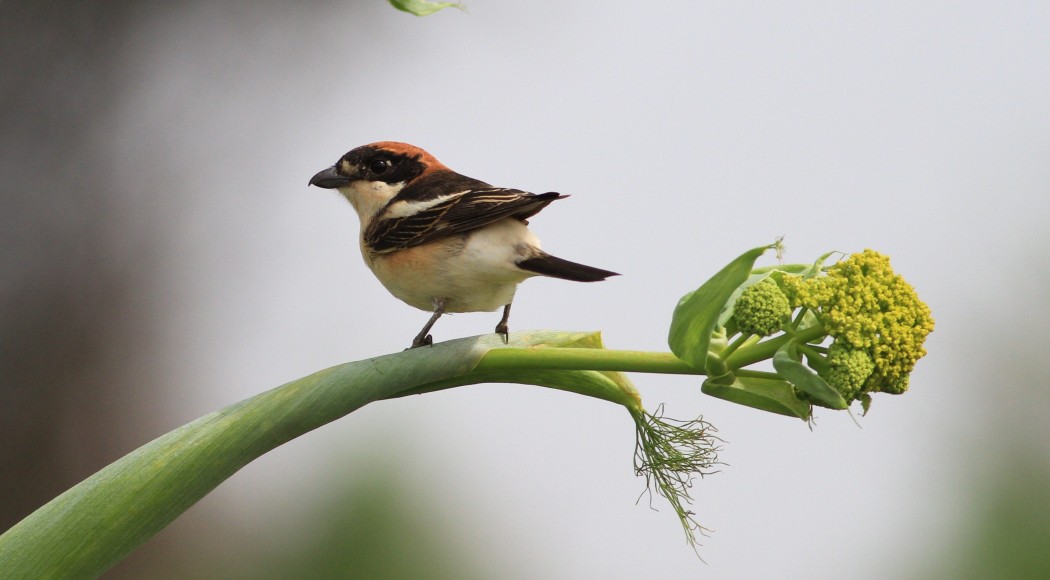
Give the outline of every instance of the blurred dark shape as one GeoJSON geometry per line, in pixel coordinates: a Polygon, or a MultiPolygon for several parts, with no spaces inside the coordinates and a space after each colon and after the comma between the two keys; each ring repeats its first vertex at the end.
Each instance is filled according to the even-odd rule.
{"type": "MultiPolygon", "coordinates": [[[[0,2],[0,143],[0,355],[0,531],[4,531],[43,504],[122,455],[172,427],[151,401],[174,378],[148,373],[159,361],[153,341],[166,318],[163,298],[148,294],[149,280],[163,263],[163,229],[179,219],[136,214],[133,200],[144,192],[123,190],[109,124],[120,117],[119,102],[130,76],[122,64],[136,59],[142,47],[131,41],[140,23],[160,9],[169,12],[206,6],[194,3],[38,1],[0,2]]],[[[263,555],[253,577],[469,578],[469,567],[447,548],[448,526],[435,526],[426,511],[399,509],[396,492],[376,479],[361,489],[347,490],[351,498],[317,520],[318,536],[297,540],[307,551],[263,555]]],[[[239,542],[223,542],[221,553],[195,554],[189,546],[206,538],[218,539],[230,529],[211,512],[197,511],[185,516],[108,572],[106,578],[215,577],[212,573],[244,561],[251,548],[239,542]]],[[[238,9],[276,11],[281,5],[242,2],[238,9]]],[[[268,532],[279,538],[280,525],[268,532]]]]}
{"type": "Polygon", "coordinates": [[[123,227],[120,208],[129,195],[114,186],[112,155],[100,140],[121,87],[119,65],[130,24],[150,3],[24,1],[0,3],[0,144],[0,367],[0,530],[5,530],[58,494],[145,440],[147,408],[132,405],[127,394],[150,385],[134,384],[127,366],[149,364],[147,345],[156,327],[140,306],[149,302],[138,295],[154,250],[149,239],[128,239],[138,229],[123,227]]]}
{"type": "Polygon", "coordinates": [[[973,399],[981,402],[981,421],[970,431],[954,433],[959,450],[951,449],[951,456],[965,458],[955,483],[967,490],[958,508],[965,518],[963,527],[942,533],[949,543],[942,551],[929,554],[926,566],[919,571],[918,578],[1050,578],[1050,456],[1050,432],[1044,411],[1050,404],[1050,391],[1045,386],[1050,369],[1044,350],[1050,335],[1050,302],[1045,298],[1050,279],[1050,266],[1042,255],[1042,245],[1033,239],[1028,254],[1017,257],[1014,275],[1007,277],[1008,285],[993,285],[984,299],[993,301],[992,305],[973,305],[974,312],[995,312],[994,322],[983,330],[991,337],[1016,337],[1011,340],[979,342],[984,366],[977,366],[969,385],[965,385],[973,399]]]}
{"type": "Polygon", "coordinates": [[[994,476],[975,482],[970,499],[961,508],[970,513],[964,529],[946,534],[951,541],[950,548],[941,553],[930,554],[931,563],[920,577],[929,578],[996,578],[1007,579],[1050,578],[1050,552],[1045,548],[1050,540],[1050,466],[1047,462],[1045,448],[1033,448],[1023,442],[1007,452],[997,461],[986,462],[987,456],[983,452],[975,460],[994,471],[994,476]]]}
{"type": "MultiPolygon", "coordinates": [[[[400,485],[401,481],[410,481],[409,474],[379,457],[357,457],[347,458],[339,463],[368,476],[357,481],[347,473],[325,478],[330,481],[347,482],[346,486],[318,502],[323,511],[312,514],[309,538],[287,538],[279,544],[272,544],[266,553],[230,559],[227,563],[245,562],[240,568],[219,576],[244,579],[327,578],[374,580],[495,578],[501,575],[495,570],[484,570],[484,564],[495,559],[477,551],[468,552],[465,545],[458,541],[455,524],[441,520],[440,511],[421,504],[419,487],[400,485]]],[[[190,577],[214,576],[216,571],[212,568],[192,571],[190,577]]]]}

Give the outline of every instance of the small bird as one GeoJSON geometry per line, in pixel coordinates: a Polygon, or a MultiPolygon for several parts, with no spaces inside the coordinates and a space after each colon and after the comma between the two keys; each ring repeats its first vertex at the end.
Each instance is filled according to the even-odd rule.
{"type": "Polygon", "coordinates": [[[555,192],[535,194],[515,189],[499,188],[452,171],[423,149],[405,143],[385,141],[362,146],[347,152],[335,165],[314,175],[308,184],[327,189],[337,189],[353,206],[361,221],[360,246],[366,264],[389,292],[409,305],[433,314],[409,347],[414,348],[432,344],[431,328],[443,313],[494,311],[503,308],[503,315],[495,330],[507,343],[510,308],[518,283],[537,275],[583,282],[601,281],[617,273],[561,259],[544,252],[537,237],[527,227],[527,220],[555,200],[568,197],[555,192]]]}

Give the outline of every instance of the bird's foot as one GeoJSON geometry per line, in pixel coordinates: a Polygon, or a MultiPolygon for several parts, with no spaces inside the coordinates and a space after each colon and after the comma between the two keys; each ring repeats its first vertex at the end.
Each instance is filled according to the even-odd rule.
{"type": "Polygon", "coordinates": [[[431,346],[433,343],[433,337],[429,333],[424,336],[422,335],[415,338],[412,343],[408,350],[424,346],[431,346]]]}
{"type": "Polygon", "coordinates": [[[509,344],[509,330],[508,325],[511,303],[507,303],[504,307],[502,317],[495,329],[495,333],[502,335],[504,344],[509,344]]]}
{"type": "Polygon", "coordinates": [[[502,336],[504,344],[509,344],[509,329],[507,324],[502,322],[497,325],[494,332],[502,336]]]}

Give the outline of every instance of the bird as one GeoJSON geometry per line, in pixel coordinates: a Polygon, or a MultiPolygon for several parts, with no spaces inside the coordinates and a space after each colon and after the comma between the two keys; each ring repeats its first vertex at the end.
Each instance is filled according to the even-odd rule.
{"type": "Polygon", "coordinates": [[[334,165],[313,175],[308,185],[337,190],[353,207],[360,219],[360,249],[366,265],[392,295],[411,306],[433,313],[408,349],[432,345],[431,328],[444,313],[504,311],[494,331],[509,343],[508,319],[517,284],[536,275],[581,282],[599,282],[618,273],[558,258],[542,250],[539,238],[527,227],[529,219],[554,201],[568,197],[557,192],[531,193],[517,189],[498,187],[455,172],[420,147],[401,142],[383,141],[357,147],[342,156],[334,165]]]}

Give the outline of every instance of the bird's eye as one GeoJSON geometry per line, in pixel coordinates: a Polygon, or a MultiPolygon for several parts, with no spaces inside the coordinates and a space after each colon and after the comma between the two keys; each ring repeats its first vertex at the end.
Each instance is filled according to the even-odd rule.
{"type": "Polygon", "coordinates": [[[385,173],[391,166],[391,161],[382,158],[373,160],[369,164],[369,168],[372,173],[378,175],[385,173]]]}

